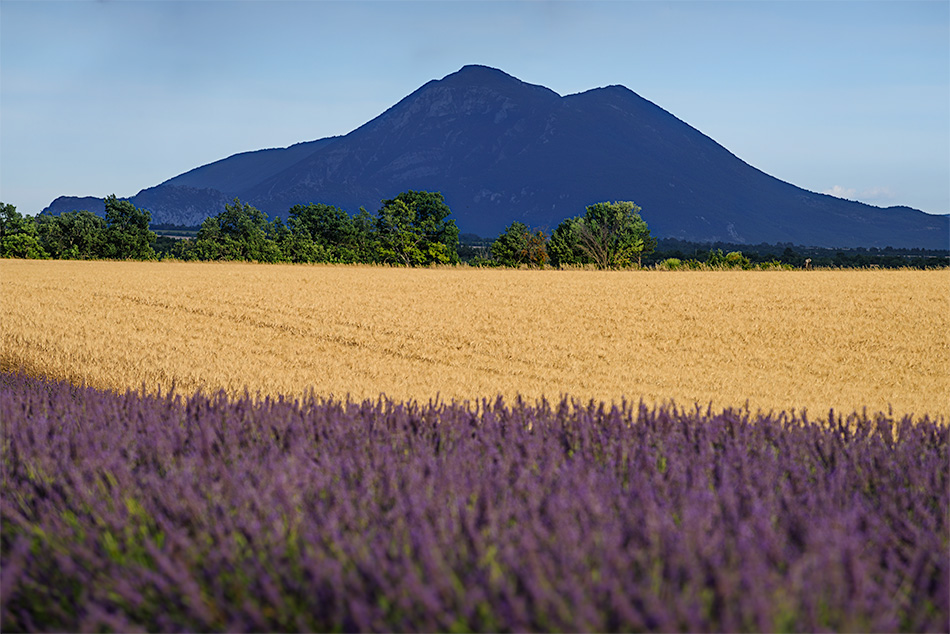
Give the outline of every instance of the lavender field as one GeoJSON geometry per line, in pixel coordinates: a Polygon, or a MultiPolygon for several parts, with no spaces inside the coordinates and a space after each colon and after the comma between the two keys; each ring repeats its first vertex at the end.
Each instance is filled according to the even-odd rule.
{"type": "Polygon", "coordinates": [[[4,373],[0,378],[2,435],[1,630],[316,631],[946,631],[950,617],[950,449],[950,431],[944,422],[820,413],[830,426],[798,416],[578,403],[407,403],[235,398],[219,395],[163,396],[121,395],[4,373]]]}

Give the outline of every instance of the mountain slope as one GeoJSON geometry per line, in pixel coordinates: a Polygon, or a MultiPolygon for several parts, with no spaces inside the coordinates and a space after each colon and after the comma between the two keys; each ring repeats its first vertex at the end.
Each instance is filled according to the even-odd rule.
{"type": "Polygon", "coordinates": [[[430,81],[379,116],[345,136],[299,144],[286,149],[244,153],[193,170],[134,196],[132,201],[151,210],[157,223],[175,214],[196,218],[218,212],[235,195],[276,217],[296,203],[323,202],[355,211],[361,206],[375,212],[381,200],[412,188],[442,192],[462,231],[493,237],[514,220],[551,230],[566,217],[582,214],[586,205],[603,200],[634,200],[656,236],[703,241],[723,240],[737,243],[782,242],[828,247],[875,246],[946,248],[950,242],[950,218],[930,215],[904,207],[881,208],[809,192],[768,175],[740,160],[719,144],[623,86],[610,86],[563,97],[544,87],[528,84],[493,68],[468,65],[442,79],[430,81]]]}
{"type": "Polygon", "coordinates": [[[331,137],[324,139],[296,144],[287,148],[262,150],[240,153],[219,161],[192,170],[168,180],[161,184],[165,186],[183,186],[201,189],[214,189],[226,194],[237,194],[246,188],[248,182],[257,182],[283,171],[309,156],[319,149],[330,144],[339,137],[331,137]]]}

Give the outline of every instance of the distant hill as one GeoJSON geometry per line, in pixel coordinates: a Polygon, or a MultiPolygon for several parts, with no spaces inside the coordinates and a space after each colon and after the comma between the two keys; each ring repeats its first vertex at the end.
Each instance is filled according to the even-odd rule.
{"type": "MultiPolygon", "coordinates": [[[[774,178],[743,162],[715,141],[623,86],[610,86],[563,97],[545,87],[528,84],[492,67],[466,66],[442,79],[430,81],[376,118],[344,136],[317,140],[285,148],[243,153],[192,170],[139,193],[130,200],[152,212],[154,222],[196,225],[237,196],[273,216],[284,216],[293,204],[323,201],[354,212],[361,206],[374,213],[382,200],[409,189],[442,191],[462,232],[494,237],[514,220],[552,231],[566,217],[582,214],[586,205],[603,200],[634,200],[656,236],[695,241],[740,243],[789,243],[829,247],[912,247],[943,249],[950,245],[950,218],[903,207],[882,208],[811,192],[774,178]]],[[[89,199],[61,197],[46,209],[53,214],[78,208],[100,211],[89,199]]]]}

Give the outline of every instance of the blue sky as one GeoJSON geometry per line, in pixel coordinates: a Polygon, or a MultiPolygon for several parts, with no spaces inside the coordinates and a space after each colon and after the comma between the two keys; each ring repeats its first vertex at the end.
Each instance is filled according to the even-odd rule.
{"type": "Polygon", "coordinates": [[[60,195],[129,196],[193,168],[241,152],[345,134],[378,115],[429,80],[441,78],[467,64],[485,64],[566,95],[610,84],[622,84],[716,140],[743,160],[776,177],[805,188],[883,206],[904,204],[932,213],[950,213],[950,1],[767,1],[701,2],[489,1],[172,1],[0,0],[0,200],[33,215],[60,195]]]}

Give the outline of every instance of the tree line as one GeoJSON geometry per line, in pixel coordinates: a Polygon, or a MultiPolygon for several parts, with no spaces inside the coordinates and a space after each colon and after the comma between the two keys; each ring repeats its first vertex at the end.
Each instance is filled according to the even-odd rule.
{"type": "MultiPolygon", "coordinates": [[[[382,203],[374,218],[363,208],[355,215],[332,205],[312,203],[290,207],[286,223],[280,218],[270,220],[264,212],[236,199],[217,215],[206,218],[193,238],[176,240],[163,252],[156,251],[157,234],[150,229],[151,213],[113,195],[106,198],[104,218],[87,211],[73,211],[57,215],[41,214],[34,218],[19,214],[13,205],[0,203],[0,257],[82,259],[156,259],[163,256],[183,260],[209,260],[310,263],[371,263],[413,266],[459,263],[459,232],[441,193],[410,190],[382,203]]],[[[640,265],[642,256],[652,250],[656,244],[633,202],[602,202],[587,207],[584,215],[564,220],[550,236],[514,221],[490,246],[491,258],[475,258],[475,264],[501,266],[594,266],[600,268],[621,268],[640,265]]]]}
{"type": "Polygon", "coordinates": [[[682,268],[688,268],[686,263],[692,261],[714,261],[716,253],[740,251],[754,266],[769,262],[777,262],[795,268],[804,268],[808,266],[815,268],[944,268],[950,265],[950,249],[874,247],[835,248],[795,245],[791,243],[738,244],[725,242],[707,243],[697,243],[671,238],[661,238],[656,249],[645,262],[647,266],[661,264],[670,258],[682,261],[682,268]]]}
{"type": "Polygon", "coordinates": [[[193,239],[176,240],[173,247],[162,253],[156,251],[157,234],[150,229],[151,213],[113,195],[106,198],[104,218],[85,210],[56,215],[40,214],[35,218],[19,214],[13,205],[0,203],[0,257],[86,259],[156,259],[161,256],[185,260],[218,260],[276,262],[388,263],[406,265],[448,264],[457,263],[458,230],[441,193],[409,191],[383,202],[375,218],[363,209],[354,216],[334,206],[319,204],[296,205],[289,210],[287,222],[279,218],[270,220],[264,212],[236,199],[217,215],[206,218],[193,239]]]}
{"type": "Polygon", "coordinates": [[[409,190],[383,202],[374,216],[362,208],[355,215],[332,205],[313,203],[290,207],[286,222],[279,218],[270,220],[264,212],[236,199],[215,216],[208,217],[190,238],[175,240],[152,232],[151,213],[113,195],[106,198],[104,218],[85,210],[23,217],[14,206],[0,202],[0,257],[76,259],[161,259],[317,263],[362,263],[419,266],[465,262],[473,266],[626,268],[645,266],[664,269],[852,267],[947,267],[948,253],[917,250],[873,249],[836,250],[775,245],[698,244],[672,239],[654,239],[640,213],[640,207],[629,201],[601,202],[586,207],[584,214],[564,220],[550,234],[515,221],[493,240],[461,243],[458,229],[441,193],[409,190]]]}

